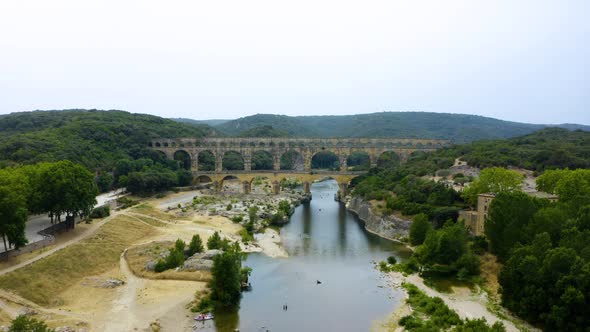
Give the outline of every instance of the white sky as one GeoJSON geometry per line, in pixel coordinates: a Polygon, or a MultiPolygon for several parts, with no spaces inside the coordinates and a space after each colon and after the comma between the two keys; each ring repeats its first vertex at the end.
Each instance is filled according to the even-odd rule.
{"type": "Polygon", "coordinates": [[[233,118],[259,113],[298,115],[351,114],[385,111],[427,111],[477,114],[510,120],[537,123],[590,123],[590,0],[499,0],[431,1],[409,0],[319,1],[244,0],[236,1],[168,1],[3,0],[0,4],[0,113],[41,109],[85,108],[120,109],[169,117],[185,117],[198,119],[233,118]]]}

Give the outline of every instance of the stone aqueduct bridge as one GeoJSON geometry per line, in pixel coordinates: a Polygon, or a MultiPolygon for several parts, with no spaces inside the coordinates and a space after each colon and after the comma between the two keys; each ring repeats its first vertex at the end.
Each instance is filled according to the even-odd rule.
{"type": "Polygon", "coordinates": [[[236,138],[164,138],[154,139],[149,143],[149,147],[165,154],[168,159],[174,159],[176,153],[181,151],[190,157],[191,169],[196,181],[209,180],[215,184],[215,189],[223,188],[223,181],[229,178],[237,178],[242,181],[244,192],[249,194],[253,178],[261,176],[267,178],[273,183],[273,190],[276,194],[280,190],[279,181],[284,178],[297,178],[303,182],[305,191],[309,192],[311,181],[328,175],[338,181],[341,191],[345,192],[351,179],[365,172],[349,172],[347,165],[347,159],[353,152],[363,152],[368,155],[371,167],[376,166],[379,159],[384,153],[395,153],[402,163],[406,161],[410,154],[416,151],[429,152],[450,144],[449,140],[388,138],[236,138]],[[311,162],[314,155],[323,151],[332,152],[340,159],[340,171],[328,171],[312,170],[311,162]],[[271,154],[274,166],[272,170],[252,170],[252,154],[258,151],[265,151],[271,154]],[[244,170],[223,170],[223,160],[225,152],[233,151],[241,154],[244,162],[244,170]],[[298,170],[287,170],[281,169],[281,155],[293,151],[300,155],[303,162],[303,168],[298,170]],[[199,153],[211,152],[215,159],[215,171],[210,171],[199,170],[199,153]]]}

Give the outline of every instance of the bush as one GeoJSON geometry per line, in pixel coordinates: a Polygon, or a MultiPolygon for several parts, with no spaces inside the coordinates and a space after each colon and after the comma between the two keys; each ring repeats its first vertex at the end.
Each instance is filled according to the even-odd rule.
{"type": "Polygon", "coordinates": [[[254,240],[254,238],[252,234],[247,231],[249,230],[245,229],[241,229],[239,232],[240,237],[241,235],[242,241],[242,242],[246,243],[254,240]]]}
{"type": "Polygon", "coordinates": [[[412,223],[410,227],[410,243],[415,246],[417,245],[421,245],[424,241],[428,232],[432,229],[432,224],[428,221],[428,217],[424,214],[417,214],[414,218],[412,223]]]}
{"type": "Polygon", "coordinates": [[[97,218],[104,218],[109,216],[110,214],[110,207],[105,205],[106,206],[101,206],[94,209],[92,211],[90,215],[90,218],[96,219],[97,218]]]}
{"type": "Polygon", "coordinates": [[[9,327],[8,332],[54,332],[55,330],[48,328],[44,322],[28,316],[26,315],[20,315],[15,318],[12,322],[11,326],[9,327]]]}
{"type": "Polygon", "coordinates": [[[156,264],[154,270],[155,272],[159,273],[164,271],[168,269],[166,264],[165,261],[161,260],[159,260],[156,264]]]}
{"type": "Polygon", "coordinates": [[[226,206],[226,210],[228,211],[232,210],[233,207],[231,203],[230,203],[226,206]]]}
{"type": "Polygon", "coordinates": [[[236,215],[238,216],[234,216],[231,218],[232,222],[237,223],[241,223],[243,220],[243,215],[236,215]]]}
{"type": "Polygon", "coordinates": [[[393,256],[389,256],[387,259],[388,264],[395,265],[397,263],[397,259],[393,256]]]}

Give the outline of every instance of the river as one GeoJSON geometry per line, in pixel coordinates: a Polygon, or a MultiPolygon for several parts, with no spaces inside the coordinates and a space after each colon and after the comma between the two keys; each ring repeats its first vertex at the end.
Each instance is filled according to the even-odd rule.
{"type": "Polygon", "coordinates": [[[237,328],[241,331],[369,331],[374,321],[385,319],[403,301],[403,292],[387,286],[381,273],[374,267],[374,263],[392,256],[402,260],[409,256],[409,251],[401,244],[381,238],[366,231],[361,221],[352,213],[347,211],[343,204],[335,201],[334,195],[338,189],[336,181],[325,181],[312,185],[312,202],[297,207],[289,222],[280,229],[283,245],[289,254],[290,258],[271,258],[262,254],[249,254],[243,265],[253,267],[253,272],[250,279],[253,289],[243,294],[239,311],[231,314],[217,314],[215,321],[202,325],[199,329],[212,330],[213,324],[218,332],[233,331],[237,328]],[[287,304],[287,311],[282,307],[287,304]]]}

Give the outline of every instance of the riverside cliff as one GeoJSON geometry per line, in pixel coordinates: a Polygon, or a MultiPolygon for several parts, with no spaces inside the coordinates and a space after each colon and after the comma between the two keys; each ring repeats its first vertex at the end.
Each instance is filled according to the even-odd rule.
{"type": "Polygon", "coordinates": [[[402,219],[392,215],[384,216],[374,212],[370,203],[359,197],[347,197],[345,202],[347,209],[355,213],[365,223],[365,227],[368,231],[387,239],[397,240],[401,240],[408,237],[411,221],[402,219]]]}

